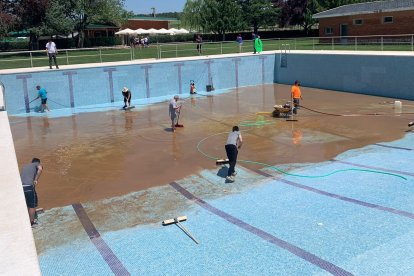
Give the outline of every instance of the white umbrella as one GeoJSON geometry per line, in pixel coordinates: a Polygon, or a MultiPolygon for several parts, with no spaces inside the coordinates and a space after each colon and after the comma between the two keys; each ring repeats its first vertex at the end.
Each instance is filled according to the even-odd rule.
{"type": "Polygon", "coordinates": [[[187,30],[182,28],[178,30],[177,33],[182,34],[186,34],[191,33],[187,30]]]}
{"type": "Polygon", "coordinates": [[[152,34],[156,34],[158,30],[154,29],[155,28],[151,28],[147,30],[147,33],[152,34]]]}
{"type": "Polygon", "coordinates": [[[123,30],[122,30],[115,33],[117,35],[122,35],[134,33],[132,32],[134,31],[128,28],[123,30]]]}
{"type": "Polygon", "coordinates": [[[136,30],[135,29],[134,34],[141,35],[139,34],[144,34],[148,33],[148,31],[144,29],[140,28],[136,30]]]}
{"type": "Polygon", "coordinates": [[[167,30],[164,28],[157,30],[157,33],[160,34],[171,34],[172,32],[173,31],[167,30]]]}

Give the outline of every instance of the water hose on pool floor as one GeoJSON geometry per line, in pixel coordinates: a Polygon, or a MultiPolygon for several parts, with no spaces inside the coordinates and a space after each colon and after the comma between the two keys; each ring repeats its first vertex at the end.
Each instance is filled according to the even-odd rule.
{"type": "MultiPolygon", "coordinates": [[[[260,162],[248,160],[238,160],[238,162],[260,165],[271,169],[286,175],[297,177],[308,178],[322,178],[330,176],[337,173],[349,171],[356,171],[368,173],[374,173],[388,175],[396,177],[406,180],[408,179],[398,174],[379,171],[375,170],[363,169],[358,169],[354,168],[337,170],[326,174],[318,175],[304,175],[300,174],[290,173],[275,166],[260,162]]],[[[212,156],[208,154],[200,149],[200,145],[206,140],[212,137],[224,134],[228,134],[230,132],[220,132],[222,133],[217,133],[206,137],[199,141],[196,147],[198,152],[207,158],[214,160],[220,159],[218,157],[212,156]]]]}
{"type": "Polygon", "coordinates": [[[410,115],[414,114],[414,112],[408,112],[390,113],[368,113],[350,114],[338,114],[320,111],[309,108],[302,105],[299,106],[302,108],[308,110],[315,113],[332,116],[352,117],[363,116],[389,116],[406,115],[410,115]]]}

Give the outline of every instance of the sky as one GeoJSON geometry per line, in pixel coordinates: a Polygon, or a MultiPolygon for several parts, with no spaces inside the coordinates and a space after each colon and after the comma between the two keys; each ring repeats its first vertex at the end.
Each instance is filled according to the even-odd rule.
{"type": "Polygon", "coordinates": [[[129,11],[133,11],[136,14],[149,14],[152,12],[151,8],[154,7],[156,11],[156,13],[169,12],[182,11],[185,4],[187,0],[125,0],[125,4],[124,8],[129,11]]]}

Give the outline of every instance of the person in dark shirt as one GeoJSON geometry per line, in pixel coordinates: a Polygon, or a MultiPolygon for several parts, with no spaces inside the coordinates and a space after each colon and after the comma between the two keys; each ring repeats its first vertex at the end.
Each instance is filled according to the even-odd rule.
{"type": "Polygon", "coordinates": [[[30,220],[32,227],[36,224],[35,220],[36,208],[38,205],[38,199],[37,194],[35,189],[38,184],[38,181],[42,173],[43,169],[39,158],[33,158],[31,163],[24,166],[21,172],[21,179],[24,192],[25,196],[26,203],[30,220]]]}

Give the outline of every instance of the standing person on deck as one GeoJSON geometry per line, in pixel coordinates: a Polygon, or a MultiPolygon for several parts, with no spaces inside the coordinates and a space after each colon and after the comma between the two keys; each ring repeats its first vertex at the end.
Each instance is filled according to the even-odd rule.
{"type": "Polygon", "coordinates": [[[54,62],[56,69],[59,69],[57,62],[56,56],[58,53],[56,45],[50,38],[48,41],[48,42],[45,47],[49,58],[49,66],[51,70],[52,68],[52,58],[54,62]]]}
{"type": "Polygon", "coordinates": [[[256,39],[254,41],[255,52],[256,52],[260,54],[263,50],[263,44],[261,38],[260,40],[260,35],[257,35],[256,39]]]}

